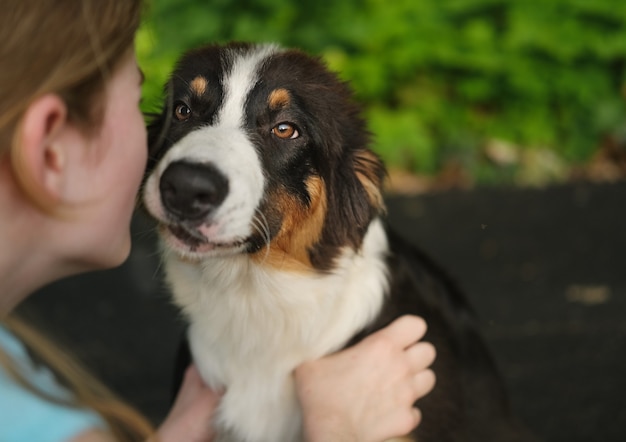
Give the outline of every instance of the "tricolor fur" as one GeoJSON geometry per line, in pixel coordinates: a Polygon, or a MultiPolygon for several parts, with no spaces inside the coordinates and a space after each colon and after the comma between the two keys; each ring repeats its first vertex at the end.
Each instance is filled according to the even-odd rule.
{"type": "MultiPolygon", "coordinates": [[[[179,62],[167,87],[167,99],[162,113],[150,125],[150,161],[143,191],[144,206],[159,223],[166,276],[175,300],[190,321],[188,337],[194,359],[209,386],[227,389],[215,421],[222,441],[300,441],[300,417],[291,374],[300,362],[336,351],[360,335],[377,329],[403,313],[423,314],[437,335],[431,335],[443,360],[438,378],[441,384],[430,411],[425,401],[425,424],[420,427],[419,441],[471,440],[462,390],[463,378],[456,355],[448,356],[446,348],[475,337],[464,302],[439,272],[416,252],[405,250],[410,263],[400,262],[380,217],[384,210],[380,188],[385,170],[378,157],[368,149],[369,136],[347,86],[330,73],[321,62],[300,52],[269,45],[232,44],[225,46],[209,46],[187,53],[179,62]],[[429,280],[423,285],[400,269],[408,266],[429,280]],[[431,411],[452,422],[427,424],[431,411]]],[[[499,406],[505,404],[487,355],[479,364],[496,386],[477,392],[492,395],[499,406]]],[[[484,357],[480,341],[477,352],[484,357]]]]}

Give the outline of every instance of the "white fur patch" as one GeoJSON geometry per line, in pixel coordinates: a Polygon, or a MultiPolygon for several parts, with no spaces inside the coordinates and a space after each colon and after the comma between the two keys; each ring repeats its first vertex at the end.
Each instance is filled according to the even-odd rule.
{"type": "Polygon", "coordinates": [[[233,433],[220,439],[255,442],[300,441],[300,413],[291,376],[293,369],[303,361],[319,357],[340,348],[379,312],[388,285],[384,260],[387,250],[386,236],[380,221],[374,221],[368,231],[361,252],[356,254],[349,249],[344,250],[333,273],[326,275],[312,274],[308,276],[283,272],[256,264],[245,255],[207,259],[197,263],[182,262],[174,255],[168,254],[165,262],[169,283],[173,290],[175,302],[182,308],[190,321],[189,338],[194,358],[204,379],[214,388],[226,387],[226,394],[221,403],[216,424],[222,428],[230,428],[233,433]]]}
{"type": "MultiPolygon", "coordinates": [[[[257,72],[263,61],[278,49],[268,44],[245,56],[237,56],[233,61],[232,70],[224,81],[225,94],[223,103],[217,115],[216,124],[199,128],[189,133],[169,149],[145,183],[144,190],[144,199],[147,210],[157,219],[167,222],[159,191],[159,183],[162,175],[171,163],[182,160],[190,162],[211,163],[228,179],[229,191],[225,200],[219,207],[197,230],[211,243],[233,243],[244,239],[252,234],[252,226],[259,223],[254,221],[255,212],[263,195],[265,180],[257,152],[243,129],[246,97],[257,81],[257,72]]],[[[221,254],[221,249],[208,251],[208,254],[221,254]]],[[[191,250],[187,255],[193,258],[198,258],[191,250]]],[[[230,249],[230,253],[242,251],[237,249],[230,249]]]]}
{"type": "MultiPolygon", "coordinates": [[[[218,126],[208,126],[189,133],[168,151],[147,182],[145,192],[158,193],[158,181],[169,164],[182,160],[200,163],[211,163],[228,179],[229,191],[226,198],[216,211],[201,227],[200,231],[213,242],[226,242],[247,237],[251,234],[251,220],[263,194],[264,182],[260,161],[254,147],[241,129],[218,126]]],[[[162,211],[160,199],[146,197],[147,205],[156,200],[159,205],[152,213],[162,211]]]]}
{"type": "Polygon", "coordinates": [[[218,116],[216,125],[226,127],[241,127],[243,123],[243,113],[247,96],[257,79],[257,73],[264,60],[278,50],[277,46],[270,45],[260,46],[260,47],[243,57],[239,56],[235,58],[230,72],[224,83],[225,95],[224,105],[218,116]]]}

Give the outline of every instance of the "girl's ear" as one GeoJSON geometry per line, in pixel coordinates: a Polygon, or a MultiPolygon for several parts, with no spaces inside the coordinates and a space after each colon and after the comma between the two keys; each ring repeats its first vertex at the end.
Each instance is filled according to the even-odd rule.
{"type": "Polygon", "coordinates": [[[16,145],[13,146],[12,159],[17,178],[25,191],[37,201],[51,203],[59,201],[62,197],[67,149],[64,144],[67,140],[66,134],[67,130],[74,130],[68,121],[67,106],[59,96],[52,94],[47,94],[37,99],[28,106],[18,130],[16,145]]]}

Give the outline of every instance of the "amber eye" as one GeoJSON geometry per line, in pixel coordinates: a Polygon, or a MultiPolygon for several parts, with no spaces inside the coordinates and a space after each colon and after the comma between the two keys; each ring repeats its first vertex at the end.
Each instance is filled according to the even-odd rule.
{"type": "Polygon", "coordinates": [[[300,134],[295,126],[291,124],[287,123],[280,123],[273,128],[272,131],[273,134],[282,139],[293,139],[298,138],[300,134]]]}
{"type": "Polygon", "coordinates": [[[175,106],[174,113],[175,117],[179,120],[182,121],[186,120],[190,117],[192,112],[190,108],[184,103],[180,102],[175,106]]]}

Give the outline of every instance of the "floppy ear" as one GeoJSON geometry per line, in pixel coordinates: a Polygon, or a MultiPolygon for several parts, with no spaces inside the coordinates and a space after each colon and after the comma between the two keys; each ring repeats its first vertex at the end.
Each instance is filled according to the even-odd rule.
{"type": "Polygon", "coordinates": [[[63,173],[66,160],[62,137],[64,129],[68,127],[67,114],[67,107],[61,98],[56,95],[50,94],[38,98],[28,106],[21,123],[17,130],[16,142],[11,152],[12,164],[16,174],[16,178],[26,192],[38,202],[53,202],[58,200],[62,197],[63,183],[63,173]]]}
{"type": "Polygon", "coordinates": [[[335,226],[342,226],[345,230],[345,237],[355,249],[359,248],[364,235],[367,230],[372,219],[384,212],[384,205],[381,188],[385,172],[384,166],[378,156],[364,148],[358,148],[352,151],[348,151],[341,161],[341,170],[332,178],[339,181],[329,183],[333,187],[334,205],[340,214],[335,226]]]}

